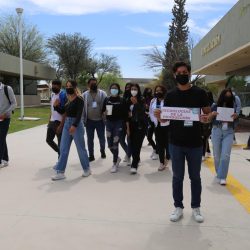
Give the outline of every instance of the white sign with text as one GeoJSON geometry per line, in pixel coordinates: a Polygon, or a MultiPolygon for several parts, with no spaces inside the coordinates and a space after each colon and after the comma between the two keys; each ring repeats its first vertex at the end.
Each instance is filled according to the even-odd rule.
{"type": "Polygon", "coordinates": [[[162,107],[161,110],[161,119],[172,120],[176,120],[193,121],[199,121],[200,119],[200,108],[188,108],[170,107],[162,107]]]}
{"type": "Polygon", "coordinates": [[[231,108],[218,107],[217,110],[218,116],[217,114],[216,120],[221,121],[229,122],[233,122],[233,120],[232,115],[234,114],[234,110],[235,109],[231,108]]]}

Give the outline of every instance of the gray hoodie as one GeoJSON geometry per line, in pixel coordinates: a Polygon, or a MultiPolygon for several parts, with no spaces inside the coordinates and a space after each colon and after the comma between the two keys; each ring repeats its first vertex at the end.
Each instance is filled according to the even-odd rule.
{"type": "Polygon", "coordinates": [[[15,96],[13,90],[10,86],[7,86],[7,91],[8,89],[9,98],[11,103],[10,105],[9,101],[6,96],[4,90],[4,83],[3,85],[0,81],[0,115],[4,115],[4,114],[8,117],[6,118],[10,118],[13,110],[14,110],[17,105],[15,96]]]}

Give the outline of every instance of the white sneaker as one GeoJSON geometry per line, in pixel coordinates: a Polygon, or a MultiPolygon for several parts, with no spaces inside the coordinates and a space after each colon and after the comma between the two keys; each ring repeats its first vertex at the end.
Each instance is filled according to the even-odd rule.
{"type": "Polygon", "coordinates": [[[116,164],[114,164],[111,169],[110,172],[112,173],[116,173],[117,172],[117,168],[116,164]]]}
{"type": "Polygon", "coordinates": [[[179,221],[183,216],[183,209],[179,207],[176,207],[172,214],[170,216],[170,221],[175,222],[179,221]]]}
{"type": "Polygon", "coordinates": [[[226,180],[225,179],[221,179],[220,181],[220,185],[224,185],[222,186],[226,185],[226,180]]]}
{"type": "Polygon", "coordinates": [[[132,162],[131,163],[131,158],[128,158],[127,165],[127,166],[131,166],[132,162]]]}
{"type": "Polygon", "coordinates": [[[151,156],[151,159],[154,160],[158,160],[159,157],[158,154],[157,155],[155,151],[154,150],[151,156]]]}
{"type": "Polygon", "coordinates": [[[64,174],[65,173],[57,173],[57,174],[51,177],[51,178],[53,181],[65,179],[66,178],[64,174]]]}
{"type": "Polygon", "coordinates": [[[82,173],[82,177],[87,177],[91,175],[91,171],[89,168],[88,170],[84,170],[83,175],[82,173]]]}
{"type": "Polygon", "coordinates": [[[205,156],[202,156],[202,161],[205,161],[206,160],[205,156]]]}
{"type": "Polygon", "coordinates": [[[193,217],[196,222],[200,223],[204,222],[204,217],[201,215],[200,208],[194,208],[193,211],[193,217]]]}
{"type": "Polygon", "coordinates": [[[208,158],[212,156],[210,152],[209,154],[207,151],[206,156],[206,158],[208,158]]]}
{"type": "Polygon", "coordinates": [[[118,157],[116,164],[115,164],[117,168],[118,168],[121,161],[121,159],[122,158],[118,157]]]}
{"type": "Polygon", "coordinates": [[[169,160],[165,158],[164,163],[164,164],[166,168],[169,162],[169,160]]]}
{"type": "Polygon", "coordinates": [[[136,174],[137,173],[137,169],[135,168],[131,168],[130,171],[131,174],[136,174]]]}
{"type": "Polygon", "coordinates": [[[153,150],[152,154],[151,155],[150,157],[151,159],[156,152],[156,150],[153,150]]]}
{"type": "Polygon", "coordinates": [[[8,161],[2,160],[1,165],[0,163],[0,168],[7,167],[9,165],[8,161]]]}
{"type": "Polygon", "coordinates": [[[162,171],[166,169],[166,166],[164,164],[160,163],[160,165],[158,169],[158,171],[162,171]]]}

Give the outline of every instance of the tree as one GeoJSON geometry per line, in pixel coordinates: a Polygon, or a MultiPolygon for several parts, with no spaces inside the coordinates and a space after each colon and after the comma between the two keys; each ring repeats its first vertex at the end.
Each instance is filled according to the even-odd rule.
{"type": "Polygon", "coordinates": [[[106,90],[109,90],[110,85],[113,83],[118,83],[120,85],[121,89],[125,86],[125,81],[124,83],[121,79],[121,75],[116,74],[112,73],[105,73],[107,74],[103,75],[102,81],[99,84],[99,88],[106,90]]]}
{"type": "Polygon", "coordinates": [[[165,83],[167,83],[168,87],[175,87],[175,80],[172,73],[172,65],[177,61],[183,61],[190,64],[189,47],[188,41],[189,35],[189,30],[187,24],[188,14],[185,10],[185,4],[186,0],[174,0],[175,4],[172,10],[173,17],[172,22],[169,28],[169,39],[165,46],[165,60],[163,66],[163,73],[164,77],[163,78],[165,83]]]}
{"type": "Polygon", "coordinates": [[[120,75],[120,67],[117,62],[117,58],[114,56],[107,55],[102,53],[98,59],[96,55],[91,58],[89,58],[87,67],[83,72],[82,70],[81,74],[78,79],[79,82],[83,87],[84,88],[88,80],[92,77],[96,77],[99,85],[100,83],[100,86],[104,78],[104,76],[108,75],[109,80],[111,75],[117,77],[114,79],[119,79],[120,75]]]}
{"type": "Polygon", "coordinates": [[[120,67],[117,62],[117,58],[114,56],[104,54],[100,54],[100,56],[98,59],[94,58],[93,57],[90,61],[89,69],[89,73],[94,77],[96,74],[98,79],[98,83],[99,85],[102,81],[105,74],[121,75],[120,74],[120,67]]]}
{"type": "Polygon", "coordinates": [[[64,76],[72,79],[76,79],[80,76],[81,72],[88,70],[89,61],[92,42],[91,40],[83,36],[79,33],[69,34],[61,33],[63,34],[57,34],[52,37],[48,39],[47,47],[57,56],[57,64],[63,71],[64,76]]]}
{"type": "Polygon", "coordinates": [[[175,84],[175,81],[172,72],[172,67],[174,63],[178,61],[182,61],[190,63],[190,55],[189,34],[189,30],[187,24],[188,14],[185,10],[185,6],[186,0],[174,0],[175,3],[173,7],[172,12],[173,16],[171,25],[169,27],[169,38],[165,45],[165,50],[162,54],[156,46],[151,53],[143,54],[146,58],[146,66],[152,69],[155,69],[161,67],[163,76],[163,82],[168,88],[172,88],[175,84]]]}
{"type": "MultiPolygon", "coordinates": [[[[44,39],[38,30],[36,26],[28,24],[24,22],[22,24],[23,35],[22,33],[23,39],[23,59],[34,61],[34,62],[45,63],[47,58],[47,53],[45,47],[44,39]]],[[[18,25],[19,21],[18,17],[10,15],[0,19],[0,51],[14,56],[19,57],[19,32],[18,25]]]]}

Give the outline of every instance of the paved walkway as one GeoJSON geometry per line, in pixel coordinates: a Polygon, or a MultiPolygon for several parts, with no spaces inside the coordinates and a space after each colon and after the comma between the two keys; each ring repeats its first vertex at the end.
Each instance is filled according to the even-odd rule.
{"type": "MultiPolygon", "coordinates": [[[[57,182],[52,182],[49,177],[53,174],[52,167],[56,161],[56,156],[45,143],[46,126],[42,126],[9,135],[8,140],[11,156],[11,166],[0,170],[0,250],[80,250],[84,249],[95,250],[167,250],[204,250],[209,249],[224,250],[246,250],[250,249],[250,198],[250,163],[245,159],[250,157],[250,151],[243,151],[240,146],[234,147],[230,168],[230,174],[237,182],[230,182],[227,188],[215,184],[210,160],[202,166],[203,191],[202,202],[202,211],[205,217],[205,222],[199,225],[191,219],[189,179],[185,177],[185,211],[183,220],[177,223],[170,223],[169,216],[173,209],[171,191],[171,171],[157,172],[158,162],[150,160],[151,149],[147,146],[143,146],[142,161],[138,176],[130,176],[128,167],[122,165],[118,174],[110,174],[111,160],[110,153],[106,160],[99,159],[98,146],[95,153],[97,159],[92,165],[93,175],[85,180],[81,176],[81,169],[76,153],[75,147],[72,147],[66,174],[68,179],[57,182]]],[[[247,142],[248,134],[237,134],[238,142],[243,144],[247,142]]]]}

